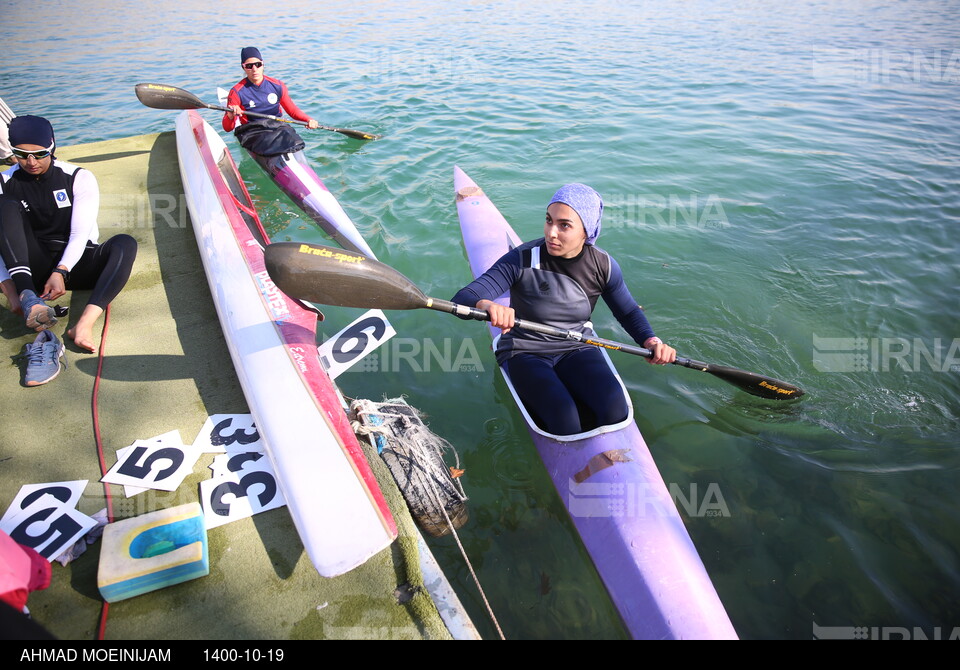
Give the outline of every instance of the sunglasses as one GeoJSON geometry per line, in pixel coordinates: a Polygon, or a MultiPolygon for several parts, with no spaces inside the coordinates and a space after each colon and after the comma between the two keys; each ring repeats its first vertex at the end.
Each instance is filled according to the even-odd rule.
{"type": "Polygon", "coordinates": [[[17,158],[23,160],[27,160],[31,157],[38,161],[46,158],[51,155],[54,146],[52,143],[49,148],[33,151],[28,151],[16,148],[11,148],[12,154],[17,158]]]}
{"type": "Polygon", "coordinates": [[[248,70],[251,70],[257,68],[263,68],[263,61],[260,62],[255,62],[247,63],[243,64],[243,67],[248,70]]]}

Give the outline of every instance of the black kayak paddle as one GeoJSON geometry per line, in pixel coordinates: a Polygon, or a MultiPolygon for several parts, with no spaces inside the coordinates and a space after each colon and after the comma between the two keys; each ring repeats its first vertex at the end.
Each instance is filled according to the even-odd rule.
{"type": "MultiPolygon", "coordinates": [[[[359,253],[320,245],[291,242],[269,244],[264,250],[265,266],[273,282],[292,298],[325,305],[390,310],[431,309],[481,321],[489,321],[487,311],[425,296],[416,285],[395,269],[359,253]]],[[[783,400],[801,397],[805,392],[797,386],[772,378],[733,368],[678,357],[673,364],[706,372],[760,398],[783,400]]],[[[516,319],[516,327],[535,332],[648,358],[654,355],[649,349],[605,339],[589,337],[575,331],[570,331],[539,323],[516,319]]]]}
{"type": "MultiPolygon", "coordinates": [[[[136,85],[135,91],[138,98],[143,105],[157,109],[177,110],[192,109],[209,109],[227,112],[231,111],[229,107],[205,103],[193,94],[183,89],[167,85],[150,83],[141,83],[136,85]]],[[[359,131],[321,125],[317,128],[343,134],[354,139],[369,140],[378,139],[382,136],[359,131]]],[[[307,122],[247,111],[243,111],[244,116],[263,118],[307,126],[307,122]]]]}

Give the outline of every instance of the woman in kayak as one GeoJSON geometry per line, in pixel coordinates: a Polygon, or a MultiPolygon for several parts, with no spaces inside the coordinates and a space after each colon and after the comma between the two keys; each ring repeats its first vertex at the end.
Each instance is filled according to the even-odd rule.
{"type": "Polygon", "coordinates": [[[514,327],[516,317],[589,334],[588,322],[599,297],[603,298],[621,325],[637,343],[653,352],[650,363],[667,364],[676,360],[676,351],[657,338],[643,311],[627,289],[618,262],[594,245],[600,231],[603,205],[600,195],[587,185],[573,183],[560,188],[547,206],[543,237],[510,250],[486,272],[456,294],[451,301],[487,311],[492,325],[502,330],[496,353],[498,363],[505,370],[524,405],[544,430],[555,435],[571,435],[587,431],[594,426],[616,424],[628,417],[628,407],[620,384],[599,348],[585,343],[549,337],[514,327]],[[594,417],[589,425],[583,425],[579,407],[586,408],[594,417]],[[511,308],[493,301],[509,290],[511,308]]]}
{"type": "Polygon", "coordinates": [[[130,235],[118,234],[100,245],[98,225],[99,190],[96,178],[90,171],[56,159],[53,127],[47,119],[35,116],[17,116],[9,123],[9,140],[18,164],[3,173],[0,185],[0,284],[13,312],[24,315],[27,327],[40,332],[57,323],[55,310],[44,302],[55,300],[70,290],[91,290],[90,298],[75,326],[66,333],[81,348],[94,353],[98,349],[93,338],[93,324],[127,283],[137,252],[137,243],[130,235]]]}
{"type": "Polygon", "coordinates": [[[308,123],[308,128],[315,129],[320,124],[300,110],[290,97],[286,86],[282,81],[264,75],[264,62],[257,47],[246,47],[241,50],[241,65],[246,77],[232,87],[228,95],[227,106],[232,110],[225,113],[222,122],[223,129],[227,132],[233,132],[237,126],[248,123],[247,117],[243,115],[244,110],[275,116],[282,116],[281,108],[294,119],[308,123]]]}

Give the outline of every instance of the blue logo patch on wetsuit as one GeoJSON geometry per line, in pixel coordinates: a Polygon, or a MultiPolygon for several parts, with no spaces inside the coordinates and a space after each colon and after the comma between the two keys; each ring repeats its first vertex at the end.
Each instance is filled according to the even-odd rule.
{"type": "Polygon", "coordinates": [[[57,204],[58,208],[63,208],[68,207],[71,205],[66,189],[60,189],[53,191],[54,197],[57,204]]]}

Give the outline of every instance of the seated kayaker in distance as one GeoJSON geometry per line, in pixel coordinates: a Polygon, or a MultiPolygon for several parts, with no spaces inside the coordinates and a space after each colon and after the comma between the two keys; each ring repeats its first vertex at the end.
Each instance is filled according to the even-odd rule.
{"type": "Polygon", "coordinates": [[[69,290],[91,290],[91,295],[78,321],[67,333],[81,349],[97,352],[92,330],[95,322],[126,284],[137,254],[137,242],[129,235],[119,233],[100,245],[97,220],[100,194],[96,177],[88,170],[55,158],[54,128],[46,118],[26,115],[13,118],[9,125],[9,140],[18,164],[2,173],[0,186],[0,284],[13,312],[24,316],[27,327],[39,332],[57,323],[55,310],[45,303],[61,297],[69,290]]]}
{"type": "Polygon", "coordinates": [[[239,122],[239,126],[248,123],[248,118],[242,114],[245,110],[279,117],[283,115],[281,109],[294,119],[308,123],[308,127],[312,129],[319,127],[319,123],[300,110],[290,97],[286,86],[282,81],[264,75],[264,63],[258,48],[250,46],[241,49],[241,65],[246,76],[229,90],[226,106],[232,110],[225,113],[222,122],[223,129],[228,132],[234,131],[239,122]]]}
{"type": "Polygon", "coordinates": [[[620,324],[637,343],[653,352],[650,363],[667,364],[676,360],[676,351],[656,336],[643,311],[626,286],[618,263],[594,244],[601,230],[603,204],[600,195],[588,186],[576,183],[561,187],[547,206],[543,238],[528,242],[506,253],[486,272],[456,294],[451,301],[487,311],[492,325],[502,329],[496,352],[497,361],[509,377],[523,403],[544,430],[555,435],[573,435],[595,427],[582,425],[578,404],[591,412],[597,426],[623,422],[629,411],[620,383],[598,347],[570,340],[553,338],[514,327],[515,317],[584,333],[599,296],[603,298],[620,324]],[[493,301],[508,290],[510,297],[510,308],[493,301]]]}

